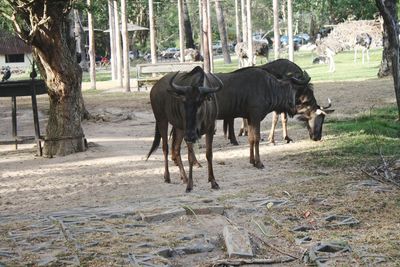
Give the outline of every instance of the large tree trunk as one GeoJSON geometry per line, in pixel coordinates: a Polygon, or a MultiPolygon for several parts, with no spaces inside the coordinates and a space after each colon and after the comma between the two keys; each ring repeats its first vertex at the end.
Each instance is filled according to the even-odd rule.
{"type": "Polygon", "coordinates": [[[153,0],[149,0],[149,17],[150,37],[150,41],[151,59],[151,63],[153,64],[157,63],[156,41],[156,31],[154,13],[153,4],[153,0]]]}
{"type": "Polygon", "coordinates": [[[119,86],[122,87],[123,85],[123,69],[122,54],[121,37],[120,16],[118,6],[118,1],[114,0],[114,6],[113,4],[114,9],[115,35],[116,53],[117,69],[117,78],[119,86]]]}
{"type": "Polygon", "coordinates": [[[204,62],[204,71],[207,73],[211,72],[211,63],[212,65],[210,53],[211,55],[212,51],[212,49],[210,52],[210,47],[209,42],[210,38],[209,25],[209,14],[208,12],[209,0],[201,0],[202,24],[202,31],[201,29],[202,35],[202,46],[204,62]]]}
{"type": "Polygon", "coordinates": [[[130,69],[129,48],[129,40],[127,26],[127,5],[126,0],[121,0],[121,22],[122,26],[121,31],[122,35],[123,51],[123,85],[125,89],[125,92],[130,92],[130,69]]]}
{"type": "Polygon", "coordinates": [[[114,13],[113,0],[108,0],[108,5],[109,23],[110,35],[109,33],[110,42],[111,70],[112,80],[117,80],[117,64],[116,55],[117,57],[115,38],[116,33],[115,32],[115,17],[114,13]]]}
{"type": "Polygon", "coordinates": [[[222,51],[224,59],[224,63],[227,64],[231,64],[231,59],[229,51],[227,34],[225,21],[223,11],[222,3],[219,1],[215,1],[215,2],[217,21],[220,37],[222,47],[222,51]]]}
{"type": "Polygon", "coordinates": [[[383,28],[382,40],[383,42],[383,47],[381,63],[377,74],[379,78],[384,78],[382,77],[390,76],[392,73],[392,64],[393,50],[391,49],[388,37],[387,27],[385,25],[383,28]]]}
{"type": "Polygon", "coordinates": [[[90,77],[91,89],[96,89],[96,57],[95,46],[94,25],[94,17],[92,13],[92,6],[93,0],[87,0],[87,3],[90,8],[87,15],[88,17],[88,23],[89,43],[89,49],[88,53],[89,53],[90,65],[89,74],[90,72],[90,77]]]}
{"type": "MultiPolygon", "coordinates": [[[[393,76],[395,93],[398,109],[398,121],[400,121],[400,76],[399,47],[399,35],[397,21],[397,13],[396,0],[376,0],[376,4],[384,20],[384,27],[387,32],[387,36],[389,41],[389,50],[391,55],[392,71],[393,76]]],[[[390,61],[388,57],[387,61],[390,61]]]]}
{"type": "Polygon", "coordinates": [[[81,117],[83,105],[81,93],[82,71],[77,63],[74,50],[71,51],[67,43],[71,43],[66,33],[66,27],[60,22],[55,22],[51,30],[52,36],[46,36],[43,32],[32,41],[34,57],[39,61],[39,65],[43,68],[41,72],[49,89],[50,104],[49,111],[49,116],[44,147],[44,155],[48,156],[59,155],[65,155],[77,152],[84,151],[84,134],[81,125],[81,117]]]}
{"type": "Polygon", "coordinates": [[[74,30],[76,41],[76,47],[77,51],[80,56],[80,62],[78,62],[80,65],[83,71],[88,72],[89,68],[89,64],[88,64],[86,51],[85,46],[85,35],[81,21],[82,21],[82,13],[80,10],[74,9],[74,30]]]}
{"type": "Polygon", "coordinates": [[[17,3],[9,1],[10,5],[15,11],[14,16],[18,17],[18,19],[13,18],[14,26],[16,33],[24,40],[33,47],[33,54],[38,63],[39,69],[49,89],[48,93],[50,100],[49,116],[44,147],[44,155],[48,156],[59,155],[65,155],[85,150],[84,134],[81,125],[81,118],[83,106],[81,91],[82,71],[76,60],[76,55],[75,42],[73,36],[70,36],[70,25],[68,19],[68,15],[71,10],[70,2],[34,1],[27,5],[17,7],[17,3]]]}
{"type": "Polygon", "coordinates": [[[279,0],[273,0],[273,14],[274,20],[273,18],[274,24],[274,56],[275,60],[279,58],[280,39],[279,24],[279,0]]]}
{"type": "Polygon", "coordinates": [[[189,13],[187,2],[187,0],[184,0],[183,3],[183,13],[184,27],[186,44],[186,48],[191,48],[196,49],[195,44],[194,42],[192,28],[189,13]]]}

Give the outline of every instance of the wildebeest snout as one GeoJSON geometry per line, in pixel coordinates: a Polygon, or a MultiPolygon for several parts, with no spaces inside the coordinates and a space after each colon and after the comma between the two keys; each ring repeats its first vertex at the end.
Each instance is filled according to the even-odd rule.
{"type": "Polygon", "coordinates": [[[186,132],[186,134],[184,138],[187,143],[195,143],[199,137],[200,135],[200,133],[198,129],[193,129],[195,130],[190,130],[186,132]]]}

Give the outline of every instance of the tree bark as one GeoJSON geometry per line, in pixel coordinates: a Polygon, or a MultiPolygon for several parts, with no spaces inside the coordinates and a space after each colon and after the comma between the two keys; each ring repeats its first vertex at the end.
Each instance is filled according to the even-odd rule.
{"type": "Polygon", "coordinates": [[[235,21],[236,37],[236,43],[242,42],[241,41],[241,36],[240,27],[239,10],[239,5],[238,1],[240,0],[235,0],[235,21]]]}
{"type": "Polygon", "coordinates": [[[252,24],[251,5],[251,0],[246,0],[246,8],[247,28],[247,32],[248,36],[247,37],[248,48],[248,52],[247,52],[249,60],[248,61],[249,66],[254,66],[255,62],[254,61],[254,54],[253,45],[252,24]]]}
{"type": "Polygon", "coordinates": [[[117,63],[116,59],[117,53],[116,54],[115,31],[115,17],[114,13],[113,0],[108,0],[108,4],[109,22],[109,26],[110,34],[109,32],[110,44],[110,53],[111,59],[110,57],[111,66],[111,70],[112,80],[117,80],[117,63]]]}
{"type": "Polygon", "coordinates": [[[153,0],[149,0],[149,16],[150,34],[150,42],[151,56],[151,60],[152,64],[153,64],[157,63],[157,59],[156,42],[155,43],[156,37],[156,33],[155,22],[153,6],[153,0]]]}
{"type": "Polygon", "coordinates": [[[114,5],[114,15],[115,21],[114,19],[115,25],[115,38],[116,50],[117,74],[117,78],[119,86],[122,87],[123,85],[123,68],[122,57],[121,36],[121,32],[120,21],[119,16],[120,18],[118,7],[118,2],[119,1],[115,0],[113,1],[114,5]]]}
{"type": "Polygon", "coordinates": [[[202,6],[201,4],[202,20],[202,46],[204,62],[204,71],[207,73],[211,72],[211,59],[210,54],[209,35],[210,35],[209,31],[209,27],[208,22],[209,24],[208,15],[209,17],[208,8],[209,3],[208,0],[201,0],[202,6]]]}
{"type": "Polygon", "coordinates": [[[220,37],[223,55],[225,64],[231,64],[231,59],[229,51],[227,34],[225,21],[222,4],[220,1],[215,1],[216,13],[217,21],[220,37]]]}
{"type": "Polygon", "coordinates": [[[80,65],[83,71],[88,72],[89,68],[89,65],[87,61],[87,56],[85,46],[85,35],[81,21],[82,21],[82,15],[80,10],[74,9],[74,32],[76,40],[76,46],[77,52],[80,56],[80,62],[78,62],[80,65]]]}
{"type": "Polygon", "coordinates": [[[292,4],[292,0],[287,0],[287,25],[288,39],[288,43],[289,47],[288,48],[289,60],[293,62],[294,60],[294,49],[293,30],[293,17],[292,4]]]}
{"type": "Polygon", "coordinates": [[[179,40],[180,58],[180,62],[184,62],[185,60],[184,50],[185,48],[185,37],[184,28],[183,9],[183,0],[179,0],[177,1],[178,9],[178,14],[179,32],[179,40]]]}
{"type": "Polygon", "coordinates": [[[33,46],[33,55],[37,62],[39,70],[48,88],[50,107],[44,147],[44,156],[65,155],[77,152],[84,151],[85,147],[84,134],[81,125],[81,117],[84,107],[81,91],[82,71],[76,60],[76,50],[74,36],[70,36],[70,24],[73,22],[68,20],[68,16],[72,8],[68,2],[50,2],[35,1],[21,8],[16,6],[15,2],[9,2],[15,11],[13,19],[15,31],[24,41],[33,46]],[[17,21],[23,21],[20,26],[17,21]]]}
{"type": "Polygon", "coordinates": [[[89,52],[90,66],[90,70],[89,68],[90,75],[91,89],[96,89],[96,57],[95,48],[94,27],[94,21],[92,11],[92,0],[87,0],[87,3],[89,7],[88,16],[88,23],[89,43],[89,49],[88,54],[89,52]]]}
{"type": "Polygon", "coordinates": [[[279,58],[280,39],[279,26],[279,1],[277,0],[273,0],[273,14],[274,20],[273,18],[274,24],[274,52],[275,60],[279,58]]]}
{"type": "Polygon", "coordinates": [[[187,2],[187,0],[184,0],[183,3],[183,12],[184,28],[185,34],[186,48],[191,48],[196,49],[193,37],[193,33],[191,24],[189,12],[187,2]]]}
{"type": "Polygon", "coordinates": [[[395,93],[398,109],[398,121],[400,121],[400,83],[399,52],[399,35],[397,21],[397,13],[396,0],[376,0],[376,4],[384,20],[384,26],[387,31],[388,35],[389,44],[389,48],[392,52],[391,63],[392,61],[392,72],[393,76],[395,93]]]}
{"type": "Polygon", "coordinates": [[[386,77],[392,75],[392,63],[393,51],[390,46],[387,28],[384,24],[383,29],[382,38],[383,46],[382,57],[380,66],[378,72],[377,76],[380,78],[386,77]]]}
{"type": "Polygon", "coordinates": [[[126,0],[121,0],[121,21],[122,27],[121,27],[123,50],[123,85],[125,89],[125,92],[130,92],[130,69],[129,48],[129,42],[127,26],[127,7],[126,0]]]}
{"type": "Polygon", "coordinates": [[[246,0],[241,0],[241,9],[242,27],[242,39],[244,43],[247,43],[248,34],[247,30],[248,30],[247,24],[246,7],[246,0]]]}

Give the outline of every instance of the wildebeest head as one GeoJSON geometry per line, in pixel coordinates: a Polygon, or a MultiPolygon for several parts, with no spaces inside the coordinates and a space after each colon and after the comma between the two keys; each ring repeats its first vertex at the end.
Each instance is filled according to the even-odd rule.
{"type": "Polygon", "coordinates": [[[219,78],[212,74],[211,75],[216,81],[216,87],[210,87],[204,86],[204,78],[207,78],[206,75],[200,67],[197,67],[189,73],[189,74],[201,71],[201,76],[191,81],[190,85],[178,85],[176,79],[179,72],[175,73],[171,78],[169,82],[170,84],[169,93],[180,100],[183,104],[185,116],[185,141],[189,143],[194,143],[201,135],[201,127],[205,120],[207,120],[205,102],[212,99],[211,95],[222,88],[222,83],[219,78]]]}
{"type": "Polygon", "coordinates": [[[296,64],[286,59],[279,59],[261,66],[259,67],[272,74],[279,79],[290,80],[296,90],[296,113],[300,115],[299,119],[306,122],[306,125],[309,131],[310,137],[311,139],[316,141],[321,139],[322,135],[322,127],[326,114],[334,111],[329,109],[330,105],[326,107],[320,107],[317,103],[313,91],[313,85],[310,83],[311,77],[296,64]]]}
{"type": "Polygon", "coordinates": [[[325,107],[322,107],[318,105],[314,96],[313,90],[313,86],[310,82],[309,84],[310,78],[305,70],[300,78],[293,76],[291,79],[296,86],[297,86],[296,105],[297,114],[301,114],[298,119],[306,122],[307,127],[309,132],[310,138],[315,141],[321,140],[322,134],[322,128],[324,121],[326,115],[334,111],[328,109],[331,105],[330,99],[328,99],[329,105],[325,107]]]}
{"type": "Polygon", "coordinates": [[[298,118],[306,123],[307,128],[309,132],[310,139],[316,141],[321,140],[322,134],[322,128],[324,121],[326,115],[334,111],[328,109],[331,105],[330,99],[328,99],[329,105],[325,107],[322,107],[318,105],[314,96],[312,88],[312,84],[308,84],[308,85],[298,92],[298,96],[296,98],[296,105],[297,113],[301,114],[298,118]]]}

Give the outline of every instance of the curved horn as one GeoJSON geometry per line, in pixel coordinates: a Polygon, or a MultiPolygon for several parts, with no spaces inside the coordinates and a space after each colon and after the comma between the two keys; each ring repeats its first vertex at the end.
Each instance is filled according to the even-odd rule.
{"type": "Polygon", "coordinates": [[[187,90],[192,87],[188,86],[185,86],[177,85],[174,81],[176,77],[179,73],[179,71],[172,76],[169,82],[170,88],[168,88],[168,91],[171,91],[180,94],[184,94],[186,90],[187,90]]]}
{"type": "Polygon", "coordinates": [[[303,71],[303,77],[300,79],[293,76],[292,78],[291,76],[291,80],[298,85],[306,85],[310,82],[311,78],[306,71],[303,71]]]}
{"type": "Polygon", "coordinates": [[[328,98],[328,106],[322,107],[321,106],[321,110],[327,109],[331,107],[332,103],[331,105],[331,100],[332,99],[328,98]]]}
{"type": "Polygon", "coordinates": [[[199,87],[200,92],[205,94],[210,93],[214,93],[222,89],[223,85],[222,80],[221,82],[220,78],[215,75],[211,73],[210,74],[217,82],[217,87],[210,88],[206,87],[199,87]]]}

